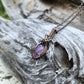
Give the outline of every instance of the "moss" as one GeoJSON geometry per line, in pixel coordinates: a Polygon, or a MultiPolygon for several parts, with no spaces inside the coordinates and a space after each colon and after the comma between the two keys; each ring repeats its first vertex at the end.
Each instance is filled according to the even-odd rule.
{"type": "Polygon", "coordinates": [[[0,16],[2,16],[2,17],[10,20],[10,19],[7,14],[2,4],[1,0],[0,1],[0,16]]]}

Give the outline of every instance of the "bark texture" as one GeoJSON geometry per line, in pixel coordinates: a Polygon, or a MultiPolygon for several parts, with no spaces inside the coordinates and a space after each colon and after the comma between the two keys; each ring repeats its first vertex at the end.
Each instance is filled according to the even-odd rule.
{"type": "MultiPolygon", "coordinates": [[[[78,19],[74,20],[76,21],[80,24],[81,28],[77,29],[73,27],[69,26],[57,33],[50,44],[48,50],[45,55],[40,58],[41,59],[36,60],[32,58],[33,48],[34,50],[35,45],[39,43],[45,36],[45,34],[49,35],[50,31],[60,23],[57,23],[62,21],[62,17],[60,20],[60,17],[58,18],[57,19],[58,15],[63,13],[63,9],[61,12],[62,7],[59,11],[55,8],[59,9],[57,6],[53,8],[51,5],[47,5],[43,4],[38,0],[9,0],[2,0],[3,3],[9,16],[10,16],[12,20],[11,21],[7,20],[4,19],[0,17],[0,58],[1,58],[3,62],[13,75],[17,77],[21,82],[23,84],[83,84],[84,82],[84,32],[78,29],[82,28],[83,30],[83,19],[78,19]],[[58,13],[55,15],[56,11],[58,13]],[[53,12],[50,11],[52,10],[53,12]]],[[[77,18],[83,17],[83,11],[80,16],[77,18]]],[[[64,15],[68,14],[65,9],[64,15]]],[[[56,29],[59,30],[60,27],[56,29]]],[[[72,9],[75,10],[75,9],[76,8],[72,9]]]]}

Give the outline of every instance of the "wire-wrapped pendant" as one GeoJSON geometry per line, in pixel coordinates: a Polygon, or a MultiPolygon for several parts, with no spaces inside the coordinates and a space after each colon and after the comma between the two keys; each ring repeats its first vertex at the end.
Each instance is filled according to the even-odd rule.
{"type": "Polygon", "coordinates": [[[46,53],[48,45],[48,42],[44,42],[46,41],[39,43],[35,48],[33,54],[33,58],[37,59],[38,58],[42,56],[46,53]]]}
{"type": "Polygon", "coordinates": [[[49,43],[55,35],[56,33],[56,28],[54,28],[49,35],[50,36],[46,35],[45,34],[45,39],[43,40],[38,44],[36,46],[34,49],[33,56],[34,59],[36,59],[44,55],[46,52],[48,48],[49,43]]]}

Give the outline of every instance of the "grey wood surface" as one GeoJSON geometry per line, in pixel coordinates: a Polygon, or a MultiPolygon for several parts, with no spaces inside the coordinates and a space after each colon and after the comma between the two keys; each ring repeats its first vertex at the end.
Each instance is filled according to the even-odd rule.
{"type": "MultiPolygon", "coordinates": [[[[43,55],[40,59],[36,60],[32,58],[33,48],[34,50],[35,45],[39,43],[45,36],[45,34],[49,35],[50,31],[55,27],[56,27],[59,21],[60,23],[62,19],[59,18],[56,22],[53,17],[57,18],[54,16],[48,16],[48,19],[47,16],[43,14],[45,9],[46,11],[46,8],[44,4],[40,7],[41,5],[39,1],[35,0],[35,2],[32,0],[32,2],[29,0],[25,0],[23,3],[23,0],[18,0],[14,2],[6,0],[3,0],[4,7],[5,7],[8,14],[11,18],[11,20],[7,20],[0,17],[0,57],[4,64],[14,76],[15,76],[20,80],[22,84],[83,84],[84,82],[84,31],[82,31],[83,29],[84,28],[83,23],[83,10],[80,17],[79,15],[78,18],[82,18],[81,20],[79,19],[74,20],[76,21],[80,24],[80,28],[78,27],[79,29],[76,28],[76,25],[74,28],[74,24],[72,27],[68,25],[66,28],[58,32],[52,40],[49,45],[48,51],[47,51],[45,55],[43,55]],[[21,5],[23,10],[26,12],[34,11],[34,3],[36,3],[37,1],[37,5],[35,5],[36,12],[31,12],[30,16],[25,17],[21,15],[22,13],[19,7],[21,5]],[[40,19],[41,15],[44,15],[45,18],[40,19]],[[26,5],[29,4],[28,7],[29,9],[26,8],[26,5]],[[32,3],[30,4],[29,3],[30,1],[32,3]],[[31,4],[32,4],[33,5],[31,8],[31,4]],[[38,10],[41,10],[39,13],[38,10]],[[82,30],[78,30],[80,29],[82,29],[82,30]],[[19,2],[19,6],[18,4],[19,2]],[[35,17],[34,15],[35,13],[35,17]]],[[[52,11],[51,15],[55,14],[52,11]]],[[[49,8],[50,8],[50,6],[46,6],[49,8]]],[[[63,13],[62,10],[61,13],[62,14],[63,13]]],[[[48,11],[48,13],[47,15],[50,13],[48,11]]],[[[60,27],[56,29],[58,30],[60,27]]],[[[58,10],[53,9],[56,11],[58,10]]],[[[60,13],[58,12],[57,12],[58,14],[60,13]]],[[[74,8],[73,11],[75,10],[74,8]]]]}

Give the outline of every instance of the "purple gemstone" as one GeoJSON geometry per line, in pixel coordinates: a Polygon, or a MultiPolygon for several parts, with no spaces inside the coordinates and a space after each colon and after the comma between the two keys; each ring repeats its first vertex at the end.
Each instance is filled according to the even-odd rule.
{"type": "Polygon", "coordinates": [[[46,47],[42,44],[41,44],[36,47],[34,55],[36,58],[41,55],[45,48],[46,47]]]}

